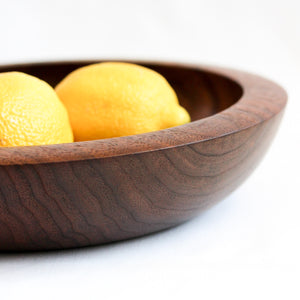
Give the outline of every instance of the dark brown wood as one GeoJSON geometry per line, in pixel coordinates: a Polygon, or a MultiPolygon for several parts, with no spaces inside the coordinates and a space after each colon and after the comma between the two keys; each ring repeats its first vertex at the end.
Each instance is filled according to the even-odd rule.
{"type": "MultiPolygon", "coordinates": [[[[137,62],[156,70],[166,77],[179,95],[180,102],[188,109],[192,116],[193,122],[161,131],[126,137],[58,145],[7,148],[0,148],[0,250],[11,250],[16,251],[71,248],[106,243],[140,236],[171,227],[192,218],[200,212],[223,198],[236,188],[254,169],[265,153],[276,131],[282,116],[287,97],[283,89],[274,83],[258,76],[239,71],[215,67],[165,63],[137,62]]],[[[54,85],[72,70],[92,62],[86,61],[78,62],[50,63],[4,66],[0,67],[0,71],[18,70],[35,75],[54,85]]]]}

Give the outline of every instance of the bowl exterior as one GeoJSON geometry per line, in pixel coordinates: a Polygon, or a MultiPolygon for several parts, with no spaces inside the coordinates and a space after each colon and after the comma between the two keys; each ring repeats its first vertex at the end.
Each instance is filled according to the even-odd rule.
{"type": "Polygon", "coordinates": [[[100,244],[141,236],[177,225],[197,215],[201,211],[222,199],[237,187],[254,169],[265,153],[275,133],[282,116],[282,111],[271,118],[254,126],[216,138],[188,144],[154,151],[111,157],[77,161],[0,166],[0,250],[43,250],[69,248],[100,244]]]}

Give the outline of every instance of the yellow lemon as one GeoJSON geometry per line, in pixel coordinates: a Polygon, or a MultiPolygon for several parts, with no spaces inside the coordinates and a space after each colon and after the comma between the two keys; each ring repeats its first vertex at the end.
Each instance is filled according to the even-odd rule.
{"type": "Polygon", "coordinates": [[[90,65],[80,68],[71,73],[59,83],[55,89],[59,97],[66,107],[68,111],[74,135],[75,141],[80,141],[116,137],[144,133],[163,129],[174,126],[181,125],[190,121],[189,115],[185,109],[179,105],[177,97],[174,91],[164,77],[152,70],[135,64],[116,62],[107,62],[90,65]]]}
{"type": "Polygon", "coordinates": [[[18,72],[8,72],[6,73],[0,73],[0,146],[8,147],[9,146],[22,146],[33,145],[52,144],[73,142],[73,135],[67,112],[64,106],[57,96],[54,90],[45,82],[32,76],[18,72]]]}

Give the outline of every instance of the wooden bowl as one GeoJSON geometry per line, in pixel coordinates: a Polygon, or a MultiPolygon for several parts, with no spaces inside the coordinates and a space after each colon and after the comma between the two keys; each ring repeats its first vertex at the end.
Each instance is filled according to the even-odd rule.
{"type": "MultiPolygon", "coordinates": [[[[275,83],[258,76],[239,71],[223,68],[191,65],[164,63],[136,62],[155,70],[164,75],[177,92],[181,103],[191,114],[193,122],[185,125],[149,133],[118,138],[54,145],[23,147],[0,148],[0,250],[29,250],[60,249],[100,244],[137,237],[168,228],[192,218],[230,193],[252,172],[267,150],[280,122],[287,99],[285,91],[275,83]]],[[[15,70],[35,75],[54,85],[74,69],[93,62],[89,61],[1,66],[0,72],[15,70]]]]}

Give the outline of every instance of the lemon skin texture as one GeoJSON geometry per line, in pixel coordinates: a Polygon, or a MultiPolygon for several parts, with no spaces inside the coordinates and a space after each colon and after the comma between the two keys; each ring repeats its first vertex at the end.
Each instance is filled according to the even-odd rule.
{"type": "Polygon", "coordinates": [[[0,147],[42,145],[49,144],[68,143],[73,142],[73,135],[67,111],[61,101],[60,101],[52,87],[45,82],[33,76],[18,72],[8,72],[4,73],[0,73],[0,147]]]}
{"type": "Polygon", "coordinates": [[[158,73],[148,68],[133,64],[118,62],[106,62],[91,65],[80,68],[72,72],[57,85],[55,89],[59,97],[66,107],[68,111],[74,135],[75,141],[83,141],[116,137],[139,134],[163,129],[184,124],[190,121],[189,115],[185,109],[180,106],[175,92],[165,78],[158,73]]]}

